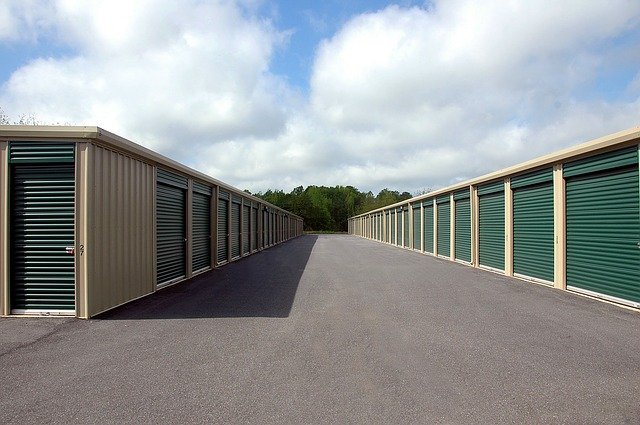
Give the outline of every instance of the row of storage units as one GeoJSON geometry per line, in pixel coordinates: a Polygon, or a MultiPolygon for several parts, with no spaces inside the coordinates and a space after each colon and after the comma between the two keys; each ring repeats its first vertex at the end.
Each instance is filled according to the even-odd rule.
{"type": "Polygon", "coordinates": [[[0,314],[61,314],[87,318],[170,285],[301,235],[303,226],[301,218],[255,197],[96,127],[40,127],[2,126],[0,133],[0,314]]]}
{"type": "Polygon", "coordinates": [[[640,309],[640,197],[639,154],[640,130],[636,128],[602,138],[540,158],[349,219],[349,233],[471,265],[635,307],[640,309]]]}

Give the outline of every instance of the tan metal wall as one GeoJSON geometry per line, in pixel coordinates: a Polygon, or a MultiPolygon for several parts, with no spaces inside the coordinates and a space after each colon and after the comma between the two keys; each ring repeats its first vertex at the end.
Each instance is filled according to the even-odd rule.
{"type": "Polygon", "coordinates": [[[84,253],[78,253],[78,257],[83,257],[86,264],[86,289],[85,312],[80,303],[79,317],[89,317],[154,291],[154,233],[155,223],[154,194],[154,167],[141,161],[89,143],[83,182],[86,186],[87,205],[86,236],[77,243],[84,248],[84,253]]]}

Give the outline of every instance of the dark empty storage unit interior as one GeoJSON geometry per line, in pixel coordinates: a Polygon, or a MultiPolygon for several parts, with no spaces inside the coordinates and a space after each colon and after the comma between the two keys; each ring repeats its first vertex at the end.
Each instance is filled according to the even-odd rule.
{"type": "Polygon", "coordinates": [[[394,229],[405,229],[399,223],[404,220],[413,223],[410,249],[565,290],[572,291],[640,309],[640,193],[639,158],[640,128],[634,128],[588,142],[502,170],[354,217],[349,220],[349,233],[402,247],[409,246],[399,237],[395,238],[394,229]],[[383,237],[370,233],[370,216],[382,219],[383,237]]]}
{"type": "Polygon", "coordinates": [[[0,315],[70,315],[87,318],[214,268],[300,235],[304,226],[301,218],[231,186],[198,172],[134,143],[96,127],[2,126],[0,132],[0,315]]]}

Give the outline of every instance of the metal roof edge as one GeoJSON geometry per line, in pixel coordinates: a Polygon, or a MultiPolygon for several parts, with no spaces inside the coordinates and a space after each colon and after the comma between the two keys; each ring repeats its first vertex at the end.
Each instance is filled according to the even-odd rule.
{"type": "Polygon", "coordinates": [[[360,217],[390,209],[396,208],[400,206],[434,197],[447,192],[455,191],[462,188],[487,182],[525,171],[533,170],[542,167],[552,165],[572,157],[577,157],[631,141],[640,139],[640,126],[636,126],[631,128],[584,142],[574,146],[570,147],[505,168],[474,178],[458,183],[424,194],[399,202],[356,215],[348,218],[351,219],[360,217]]]}
{"type": "Polygon", "coordinates": [[[82,126],[0,125],[0,140],[9,141],[16,138],[41,140],[52,139],[68,139],[72,141],[96,141],[100,144],[150,160],[158,165],[163,165],[203,181],[237,193],[246,198],[284,212],[293,217],[302,219],[302,217],[248,193],[231,185],[200,172],[130,140],[97,126],[82,126]]]}

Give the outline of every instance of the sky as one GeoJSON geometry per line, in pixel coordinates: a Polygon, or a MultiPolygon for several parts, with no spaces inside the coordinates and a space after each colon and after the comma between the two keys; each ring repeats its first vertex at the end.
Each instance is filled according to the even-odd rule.
{"type": "Polygon", "coordinates": [[[96,125],[163,154],[239,188],[254,192],[312,185],[349,185],[376,193],[384,188],[416,193],[449,185],[640,124],[640,0],[438,0],[428,1],[336,0],[314,1],[274,0],[0,0],[0,107],[13,121],[26,114],[46,124],[96,125]]]}

